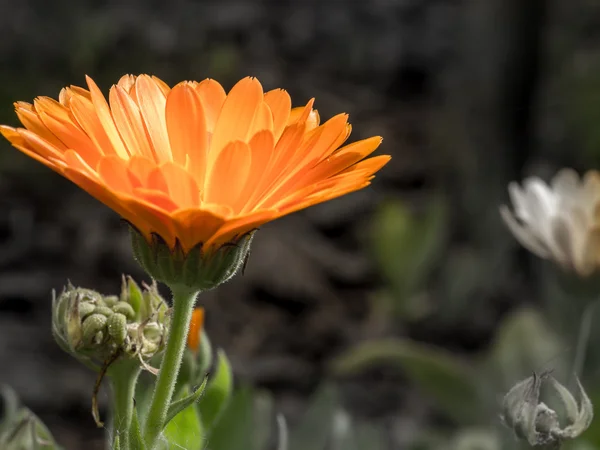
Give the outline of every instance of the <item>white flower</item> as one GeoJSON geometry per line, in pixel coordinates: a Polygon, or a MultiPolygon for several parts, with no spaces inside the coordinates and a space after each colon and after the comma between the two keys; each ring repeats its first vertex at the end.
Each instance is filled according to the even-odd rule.
{"type": "Polygon", "coordinates": [[[567,270],[572,270],[583,276],[591,274],[600,263],[600,173],[596,171],[587,171],[582,180],[573,169],[562,169],[552,180],[549,186],[538,177],[531,177],[524,180],[522,187],[517,182],[511,182],[508,187],[514,213],[504,204],[500,209],[501,215],[515,237],[524,247],[543,258],[553,260],[567,270]]]}

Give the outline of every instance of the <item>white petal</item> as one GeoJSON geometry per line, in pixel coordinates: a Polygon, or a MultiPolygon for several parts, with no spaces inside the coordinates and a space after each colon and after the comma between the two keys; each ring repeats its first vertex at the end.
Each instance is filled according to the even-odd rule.
{"type": "Polygon", "coordinates": [[[532,230],[520,224],[515,218],[506,205],[502,205],[500,208],[500,213],[504,221],[514,236],[521,245],[530,251],[542,258],[550,258],[551,254],[544,242],[540,241],[538,237],[530,231],[532,230]]]}
{"type": "Polygon", "coordinates": [[[513,181],[508,186],[508,190],[509,196],[515,212],[515,216],[520,220],[526,223],[532,222],[532,219],[528,202],[528,198],[525,192],[518,183],[513,181]]]}
{"type": "Polygon", "coordinates": [[[566,198],[576,198],[581,189],[581,184],[579,176],[575,170],[568,168],[563,168],[554,177],[551,182],[551,187],[557,197],[566,198]]]}
{"type": "Polygon", "coordinates": [[[569,269],[573,267],[575,256],[575,246],[576,236],[572,233],[568,223],[565,219],[560,217],[551,222],[551,239],[548,240],[547,244],[551,252],[554,259],[562,266],[569,269]]]}
{"type": "Polygon", "coordinates": [[[523,183],[528,200],[527,200],[531,214],[539,221],[542,217],[547,218],[551,217],[556,214],[557,204],[557,198],[555,194],[545,182],[539,178],[535,177],[527,178],[523,183]]]}

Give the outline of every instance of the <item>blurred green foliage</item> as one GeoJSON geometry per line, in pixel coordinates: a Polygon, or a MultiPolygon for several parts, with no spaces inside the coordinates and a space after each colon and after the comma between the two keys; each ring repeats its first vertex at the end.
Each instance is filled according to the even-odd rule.
{"type": "Polygon", "coordinates": [[[435,267],[446,242],[447,236],[447,219],[448,213],[446,204],[441,198],[431,202],[422,217],[417,218],[408,208],[398,201],[382,204],[375,216],[373,222],[372,238],[375,257],[386,283],[386,288],[379,296],[380,300],[400,318],[415,320],[429,314],[431,307],[418,293],[435,267]]]}
{"type": "Polygon", "coordinates": [[[60,448],[55,442],[50,432],[37,416],[29,410],[21,405],[14,391],[5,385],[0,388],[0,449],[5,450],[60,450],[60,448]]]}
{"type": "Polygon", "coordinates": [[[273,447],[273,438],[277,435],[276,447],[280,450],[382,450],[388,449],[384,429],[371,423],[358,422],[351,418],[341,405],[341,399],[336,389],[330,385],[323,385],[313,396],[306,411],[299,421],[289,431],[279,415],[279,430],[277,430],[274,409],[274,402],[269,393],[248,387],[239,388],[234,395],[231,402],[207,440],[207,449],[212,450],[267,450],[273,447]]]}
{"type": "MultiPolygon", "coordinates": [[[[520,448],[520,444],[499,418],[501,398],[514,384],[536,372],[551,369],[556,377],[570,383],[570,388],[574,388],[573,363],[577,354],[590,357],[589,353],[600,354],[593,349],[593,341],[588,344],[585,333],[578,339],[582,314],[593,314],[596,310],[590,307],[590,292],[599,292],[597,280],[579,280],[557,273],[554,268],[542,277],[541,291],[546,298],[540,307],[524,306],[506,315],[497,328],[490,344],[474,355],[465,355],[404,337],[397,337],[372,340],[361,343],[342,354],[331,365],[332,373],[338,377],[351,377],[378,367],[397,367],[448,422],[444,425],[427,424],[412,440],[410,450],[493,450],[520,448]]],[[[426,209],[426,213],[418,216],[400,202],[384,204],[376,216],[373,228],[373,248],[386,284],[383,295],[378,296],[379,302],[383,297],[395,314],[395,320],[403,322],[419,322],[433,315],[451,311],[453,317],[469,316],[471,306],[463,300],[471,277],[460,277],[461,273],[476,272],[477,258],[467,258],[464,265],[453,266],[450,272],[445,268],[437,282],[452,289],[437,290],[439,305],[418,304],[428,297],[421,295],[436,272],[444,253],[453,250],[448,247],[448,208],[436,197],[426,209]]],[[[600,448],[600,426],[592,426],[579,440],[563,445],[568,449],[600,448]]],[[[594,387],[592,366],[586,364],[581,378],[593,402],[600,399],[600,390],[594,387]]],[[[559,412],[559,408],[549,399],[551,405],[559,412]]]]}

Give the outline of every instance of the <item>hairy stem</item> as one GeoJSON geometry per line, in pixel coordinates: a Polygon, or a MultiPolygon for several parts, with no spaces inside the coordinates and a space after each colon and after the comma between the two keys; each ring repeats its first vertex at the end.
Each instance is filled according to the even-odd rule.
{"type": "Polygon", "coordinates": [[[144,428],[143,436],[148,450],[154,449],[165,426],[166,415],[172,399],[185,348],[188,331],[193,309],[198,291],[187,288],[172,287],[173,303],[173,308],[169,333],[166,347],[163,357],[144,428]]]}

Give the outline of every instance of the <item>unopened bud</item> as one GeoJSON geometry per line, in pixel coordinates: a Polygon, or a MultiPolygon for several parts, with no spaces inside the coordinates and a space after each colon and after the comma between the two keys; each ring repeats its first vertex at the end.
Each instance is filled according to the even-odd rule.
{"type": "Polygon", "coordinates": [[[568,389],[558,382],[549,372],[534,375],[516,384],[504,397],[502,418],[507,426],[514,430],[517,436],[524,439],[532,446],[547,446],[558,449],[564,440],[576,438],[591,425],[593,417],[593,407],[591,402],[577,378],[580,400],[579,404],[568,389]],[[565,409],[566,426],[561,427],[559,415],[540,400],[541,385],[548,380],[551,386],[558,395],[565,409]]]}
{"type": "Polygon", "coordinates": [[[118,313],[124,315],[127,319],[132,320],[135,318],[135,312],[133,308],[129,303],[121,301],[118,301],[112,308],[112,310],[116,313],[118,313]]]}
{"type": "Polygon", "coordinates": [[[124,278],[120,296],[103,296],[96,292],[87,289],[77,288],[70,285],[53,301],[53,318],[52,325],[54,337],[62,348],[87,364],[99,369],[106,361],[112,361],[118,356],[119,358],[140,359],[142,366],[147,367],[147,361],[162,349],[169,326],[168,306],[159,294],[156,285],[146,286],[142,289],[130,278],[124,278]]]}
{"type": "Polygon", "coordinates": [[[94,312],[93,314],[89,316],[84,320],[82,325],[83,343],[88,344],[98,343],[102,339],[107,323],[107,316],[94,312]]]}
{"type": "Polygon", "coordinates": [[[127,317],[124,315],[119,313],[115,313],[109,317],[107,321],[107,328],[109,336],[111,337],[117,346],[121,347],[125,344],[127,336],[127,317]]]}

